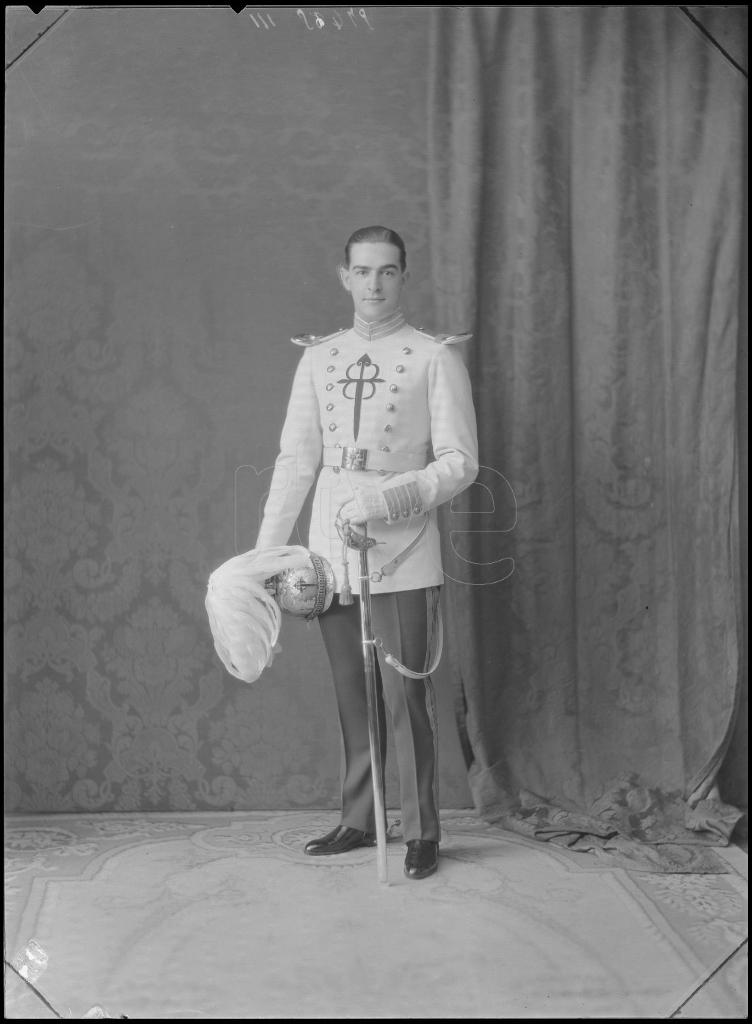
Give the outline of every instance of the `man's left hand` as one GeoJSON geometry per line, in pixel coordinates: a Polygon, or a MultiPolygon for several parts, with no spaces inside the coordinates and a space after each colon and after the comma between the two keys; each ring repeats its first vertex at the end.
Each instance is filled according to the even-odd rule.
{"type": "Polygon", "coordinates": [[[338,514],[338,520],[355,525],[361,525],[373,519],[386,519],[388,515],[388,506],[382,494],[376,488],[362,486],[354,488],[353,498],[342,506],[338,514]]]}

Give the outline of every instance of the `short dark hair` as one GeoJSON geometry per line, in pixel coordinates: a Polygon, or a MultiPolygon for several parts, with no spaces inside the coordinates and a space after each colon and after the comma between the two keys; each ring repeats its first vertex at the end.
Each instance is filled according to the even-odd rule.
{"type": "Polygon", "coordinates": [[[349,267],[350,261],[351,248],[355,244],[366,242],[384,242],[394,245],[400,252],[401,271],[405,271],[407,261],[405,244],[399,234],[391,229],[378,225],[373,225],[357,229],[352,234],[345,245],[345,265],[349,267]]]}

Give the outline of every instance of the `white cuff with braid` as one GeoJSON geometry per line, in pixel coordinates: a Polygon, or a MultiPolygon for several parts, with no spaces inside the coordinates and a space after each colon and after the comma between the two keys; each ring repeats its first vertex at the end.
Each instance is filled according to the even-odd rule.
{"type": "Polygon", "coordinates": [[[362,524],[374,519],[382,519],[391,524],[421,514],[424,510],[422,497],[416,482],[409,482],[379,491],[375,487],[359,486],[354,488],[353,498],[342,507],[339,514],[339,519],[355,524],[362,524]]]}
{"type": "Polygon", "coordinates": [[[411,481],[388,488],[383,491],[383,495],[387,508],[387,522],[394,523],[402,519],[409,519],[424,512],[423,501],[417,481],[411,481]]]}

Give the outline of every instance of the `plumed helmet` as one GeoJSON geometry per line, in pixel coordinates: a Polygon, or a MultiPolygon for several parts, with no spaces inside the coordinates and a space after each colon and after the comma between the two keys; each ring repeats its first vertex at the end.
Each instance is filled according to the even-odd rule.
{"type": "Polygon", "coordinates": [[[311,619],[326,610],[334,597],[334,573],[326,560],[299,546],[280,546],[272,548],[250,551],[232,558],[221,565],[211,574],[208,583],[205,604],[217,654],[229,673],[245,682],[253,683],[272,662],[274,656],[280,649],[277,643],[281,625],[281,611],[311,619]]]}
{"type": "Polygon", "coordinates": [[[328,561],[315,553],[308,551],[309,559],[308,563],[281,571],[266,581],[267,590],[272,594],[282,610],[296,616],[313,619],[328,609],[333,599],[335,584],[334,573],[328,561]]]}

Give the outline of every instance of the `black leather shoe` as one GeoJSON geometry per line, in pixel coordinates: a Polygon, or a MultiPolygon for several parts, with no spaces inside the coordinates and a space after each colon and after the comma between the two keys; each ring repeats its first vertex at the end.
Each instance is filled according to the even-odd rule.
{"type": "Polygon", "coordinates": [[[342,825],[339,825],[323,837],[309,841],[304,848],[305,853],[313,856],[338,854],[362,847],[374,846],[375,842],[375,837],[368,833],[342,825]]]}
{"type": "Polygon", "coordinates": [[[438,867],[438,842],[418,839],[407,841],[407,852],[404,865],[404,872],[407,877],[413,879],[421,879],[434,873],[438,867]]]}

